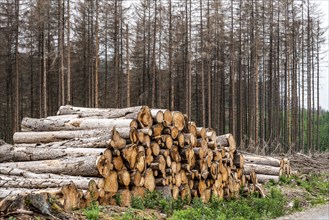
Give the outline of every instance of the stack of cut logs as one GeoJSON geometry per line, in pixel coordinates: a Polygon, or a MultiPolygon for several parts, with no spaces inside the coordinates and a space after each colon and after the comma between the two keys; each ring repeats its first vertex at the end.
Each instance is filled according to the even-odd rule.
{"type": "Polygon", "coordinates": [[[246,175],[253,176],[253,172],[254,173],[258,176],[257,177],[256,183],[267,183],[265,182],[272,180],[270,181],[278,182],[280,178],[282,175],[289,176],[291,171],[291,169],[289,161],[287,158],[283,158],[279,159],[274,157],[267,156],[263,156],[255,155],[247,153],[244,153],[244,174],[246,175]]]}
{"type": "Polygon", "coordinates": [[[212,194],[222,198],[238,196],[241,187],[249,191],[257,181],[256,173],[250,171],[251,165],[244,166],[244,157],[236,151],[236,146],[233,135],[229,134],[219,136],[210,128],[198,127],[180,112],[163,109],[151,109],[147,106],[143,106],[115,109],[84,108],[68,106],[61,106],[57,115],[40,119],[24,118],[21,124],[21,131],[14,134],[14,145],[3,144],[0,148],[0,199],[13,194],[38,191],[43,189],[60,200],[65,209],[82,208],[87,206],[96,201],[103,205],[116,203],[120,200],[120,205],[128,207],[131,203],[132,196],[143,196],[146,190],[152,191],[159,190],[166,195],[176,199],[180,196],[184,199],[190,199],[197,196],[207,203],[212,194]]]}

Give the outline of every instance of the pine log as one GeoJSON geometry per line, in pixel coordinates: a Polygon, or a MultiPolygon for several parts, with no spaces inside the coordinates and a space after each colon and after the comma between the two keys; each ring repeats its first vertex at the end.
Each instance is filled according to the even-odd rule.
{"type": "Polygon", "coordinates": [[[281,176],[282,174],[282,169],[280,167],[276,167],[264,165],[250,164],[245,164],[244,167],[244,174],[250,174],[252,170],[255,170],[256,174],[260,174],[271,175],[281,176]]]}
{"type": "Polygon", "coordinates": [[[243,155],[238,153],[234,154],[233,162],[235,166],[240,167],[238,168],[243,168],[244,166],[244,160],[245,160],[243,155]]]}
{"type": "Polygon", "coordinates": [[[189,123],[188,121],[188,133],[190,133],[194,135],[196,138],[198,134],[197,128],[195,123],[190,121],[189,123]]]}
{"type": "MultiPolygon", "coordinates": [[[[88,185],[88,189],[84,196],[86,201],[84,202],[86,202],[86,206],[89,207],[91,206],[93,202],[98,201],[100,192],[99,194],[97,183],[93,180],[91,181],[89,181],[88,185]]],[[[77,187],[79,188],[78,185],[77,187]]]]}
{"type": "Polygon", "coordinates": [[[126,159],[128,161],[130,169],[134,169],[135,167],[138,151],[137,145],[133,144],[132,145],[128,145],[122,150],[124,159],[126,159]]]}
{"type": "Polygon", "coordinates": [[[132,194],[129,189],[123,189],[125,190],[119,189],[121,190],[118,190],[117,194],[120,198],[120,204],[117,205],[120,205],[122,207],[129,207],[131,206],[132,198],[132,194]]]}
{"type": "Polygon", "coordinates": [[[132,191],[132,196],[135,197],[144,197],[145,193],[145,188],[140,186],[133,186],[132,191]]]}
{"type": "Polygon", "coordinates": [[[181,112],[177,111],[173,111],[175,112],[172,112],[173,124],[173,126],[177,127],[178,130],[181,131],[183,130],[185,126],[185,121],[184,116],[181,112]]]}
{"type": "Polygon", "coordinates": [[[78,179],[79,178],[74,178],[70,179],[67,175],[66,179],[55,179],[45,178],[47,179],[39,178],[27,178],[15,176],[0,175],[0,187],[3,188],[3,187],[8,188],[33,188],[37,189],[52,188],[57,188],[63,186],[72,182],[80,189],[88,189],[88,182],[91,180],[88,178],[81,177],[78,179]]]}
{"type": "Polygon", "coordinates": [[[206,139],[207,135],[206,132],[208,131],[203,127],[199,127],[195,128],[197,129],[197,136],[195,137],[199,138],[206,139]]]}
{"type": "Polygon", "coordinates": [[[22,145],[22,147],[19,145],[3,145],[0,149],[0,162],[6,162],[11,161],[15,162],[20,161],[29,161],[46,160],[57,159],[67,157],[95,156],[102,154],[106,148],[69,148],[59,149],[51,147],[42,148],[38,146],[36,147],[32,145],[22,145]]]}
{"type": "Polygon", "coordinates": [[[121,149],[126,146],[126,140],[120,136],[120,134],[116,129],[115,127],[114,127],[111,132],[112,136],[110,143],[111,147],[115,148],[116,149],[121,149]]]}
{"type": "Polygon", "coordinates": [[[119,186],[118,181],[118,173],[115,171],[110,171],[110,174],[106,177],[105,178],[104,191],[112,194],[112,196],[114,196],[118,190],[119,186]]]}
{"type": "Polygon", "coordinates": [[[96,164],[99,156],[86,156],[84,157],[80,157],[68,158],[53,160],[30,161],[26,162],[13,162],[1,163],[1,166],[6,167],[17,168],[27,170],[36,173],[49,173],[69,175],[78,176],[90,176],[95,177],[99,176],[99,172],[98,172],[96,164]]]}
{"type": "Polygon", "coordinates": [[[73,115],[77,114],[81,117],[90,117],[94,116],[111,119],[112,118],[120,118],[124,117],[128,118],[133,116],[131,115],[137,115],[138,113],[142,113],[143,111],[147,111],[148,107],[144,106],[139,106],[123,108],[90,108],[76,107],[67,105],[65,106],[61,106],[58,111],[56,115],[73,115]]]}
{"type": "MultiPolygon", "coordinates": [[[[44,193],[57,194],[61,194],[60,188],[52,188],[42,189],[24,188],[1,188],[0,193],[0,200],[13,196],[20,195],[25,195],[33,193],[37,194],[38,193],[44,193]]],[[[0,203],[1,204],[1,201],[0,203]]],[[[1,209],[1,206],[0,207],[1,209]]]]}
{"type": "Polygon", "coordinates": [[[130,122],[131,124],[132,119],[119,118],[109,119],[102,119],[80,118],[67,120],[65,119],[55,119],[57,120],[43,118],[41,119],[29,118],[25,117],[22,121],[22,125],[21,125],[24,129],[24,131],[50,131],[73,130],[87,130],[104,128],[111,129],[114,127],[130,127],[130,122]]]}
{"type": "Polygon", "coordinates": [[[271,180],[275,182],[275,183],[279,182],[279,176],[275,175],[271,175],[257,174],[257,179],[259,183],[266,183],[266,182],[271,180]]]}
{"type": "Polygon", "coordinates": [[[256,155],[252,155],[244,154],[244,158],[245,164],[256,164],[272,166],[276,167],[280,167],[281,165],[281,164],[280,160],[272,157],[260,156],[256,155]]]}
{"type": "Polygon", "coordinates": [[[129,172],[125,169],[118,171],[118,181],[119,185],[127,187],[130,185],[130,181],[131,181],[129,172]]]}
{"type": "Polygon", "coordinates": [[[224,147],[229,147],[229,150],[230,152],[234,152],[236,149],[236,143],[234,138],[232,134],[223,134],[225,135],[217,136],[216,141],[217,144],[224,147]]]}
{"type": "Polygon", "coordinates": [[[162,110],[155,109],[151,109],[151,114],[154,122],[158,123],[162,123],[164,120],[164,114],[162,110]]]}
{"type": "MultiPolygon", "coordinates": [[[[34,143],[18,143],[14,145],[15,147],[38,148],[54,148],[58,149],[75,148],[106,148],[110,146],[110,135],[106,135],[106,136],[95,137],[85,138],[76,138],[68,140],[59,141],[46,143],[35,143],[41,141],[41,139],[37,140],[35,140],[36,142],[34,143]]],[[[33,142],[33,137],[29,138],[33,142]]],[[[33,135],[33,133],[40,133],[38,132],[34,132],[30,135],[33,135]]],[[[23,132],[26,133],[28,132],[23,132]]]]}
{"type": "Polygon", "coordinates": [[[164,128],[164,126],[160,123],[156,123],[158,124],[153,125],[151,129],[152,129],[153,137],[160,137],[164,128]]]}
{"type": "Polygon", "coordinates": [[[151,149],[154,156],[158,156],[160,153],[160,146],[156,143],[151,143],[151,149]]]}
{"type": "Polygon", "coordinates": [[[216,132],[212,129],[211,128],[207,128],[206,131],[206,135],[209,141],[216,141],[217,135],[216,137],[216,132]]]}
{"type": "MultiPolygon", "coordinates": [[[[111,129],[95,129],[93,130],[82,130],[60,131],[37,132],[16,132],[13,137],[14,143],[18,144],[21,143],[43,143],[56,142],[73,139],[77,139],[79,144],[90,144],[95,145],[99,142],[104,142],[104,140],[108,140],[112,138],[111,134],[111,129]]],[[[127,128],[117,128],[118,131],[124,130],[127,128]]],[[[72,142],[71,146],[73,146],[77,143],[72,142]]]]}
{"type": "Polygon", "coordinates": [[[64,205],[64,210],[73,210],[79,208],[80,198],[81,200],[82,195],[81,191],[78,190],[75,184],[71,182],[70,184],[64,185],[61,189],[62,195],[63,193],[64,205]]]}
{"type": "Polygon", "coordinates": [[[145,173],[145,178],[144,176],[145,180],[144,187],[151,192],[154,191],[155,187],[156,187],[155,180],[153,172],[151,168],[148,168],[145,173]]]}

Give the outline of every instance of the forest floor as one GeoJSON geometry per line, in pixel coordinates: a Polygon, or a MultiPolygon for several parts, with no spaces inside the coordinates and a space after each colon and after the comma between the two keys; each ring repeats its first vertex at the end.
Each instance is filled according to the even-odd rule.
{"type": "MultiPolygon", "coordinates": [[[[326,153],[316,154],[311,156],[300,154],[289,156],[290,164],[292,166],[292,170],[299,172],[298,176],[290,178],[282,178],[278,184],[270,183],[264,186],[265,190],[270,194],[270,189],[273,188],[277,189],[284,195],[284,206],[282,212],[283,215],[276,220],[293,219],[329,219],[329,152],[324,152],[326,153]]],[[[151,209],[145,208],[141,209],[133,208],[127,208],[115,206],[110,206],[104,207],[98,206],[94,209],[84,210],[78,210],[65,213],[61,213],[57,215],[58,219],[125,219],[165,219],[171,217],[158,209],[151,209]]],[[[55,219],[35,213],[32,216],[28,214],[17,213],[10,216],[0,216],[0,219],[8,219],[13,220],[24,219],[55,219]]],[[[190,206],[183,205],[181,210],[187,210],[190,206]]],[[[175,211],[170,213],[174,215],[174,219],[180,219],[175,217],[175,211]]],[[[267,217],[262,217],[259,219],[270,219],[267,217]]],[[[209,217],[205,216],[205,219],[213,219],[209,217]]],[[[244,219],[251,219],[247,217],[244,219]]]]}

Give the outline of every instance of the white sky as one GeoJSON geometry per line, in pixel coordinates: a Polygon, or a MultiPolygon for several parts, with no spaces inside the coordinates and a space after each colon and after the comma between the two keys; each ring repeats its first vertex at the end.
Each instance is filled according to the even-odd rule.
{"type": "MultiPolygon", "coordinates": [[[[325,46],[322,47],[320,51],[325,52],[323,61],[320,63],[320,67],[321,73],[320,71],[321,76],[320,81],[320,106],[325,109],[329,111],[329,30],[328,28],[325,35],[326,41],[325,46]]],[[[323,19],[322,27],[328,27],[329,25],[329,0],[312,0],[315,2],[319,4],[320,8],[323,13],[324,14],[323,19]]]]}

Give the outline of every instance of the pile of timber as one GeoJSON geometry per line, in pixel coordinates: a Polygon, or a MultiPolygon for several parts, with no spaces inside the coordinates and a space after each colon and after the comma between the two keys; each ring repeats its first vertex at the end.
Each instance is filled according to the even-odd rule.
{"type": "Polygon", "coordinates": [[[121,206],[130,206],[132,196],[143,196],[146,191],[160,190],[166,195],[176,199],[180,196],[184,199],[190,199],[194,197],[201,197],[204,202],[208,202],[212,194],[221,198],[228,198],[238,196],[241,188],[250,191],[257,182],[254,172],[250,174],[244,174],[244,157],[236,151],[236,144],[233,136],[229,134],[217,136],[215,131],[210,128],[198,127],[185,115],[178,111],[170,111],[166,109],[151,109],[147,106],[143,106],[115,109],[84,108],[69,106],[61,106],[56,116],[39,119],[29,118],[23,118],[21,125],[21,131],[14,134],[14,145],[1,145],[0,150],[0,199],[19,193],[46,192],[57,198],[65,209],[83,208],[95,201],[102,205],[113,204],[119,201],[121,206]],[[119,195],[121,199],[115,199],[119,195]]]}
{"type": "Polygon", "coordinates": [[[256,183],[265,183],[269,181],[271,181],[278,182],[280,178],[282,175],[286,176],[290,176],[291,170],[290,164],[288,159],[286,158],[278,158],[267,156],[262,156],[246,153],[244,153],[244,174],[247,175],[251,176],[256,175],[257,177],[256,183]]]}

